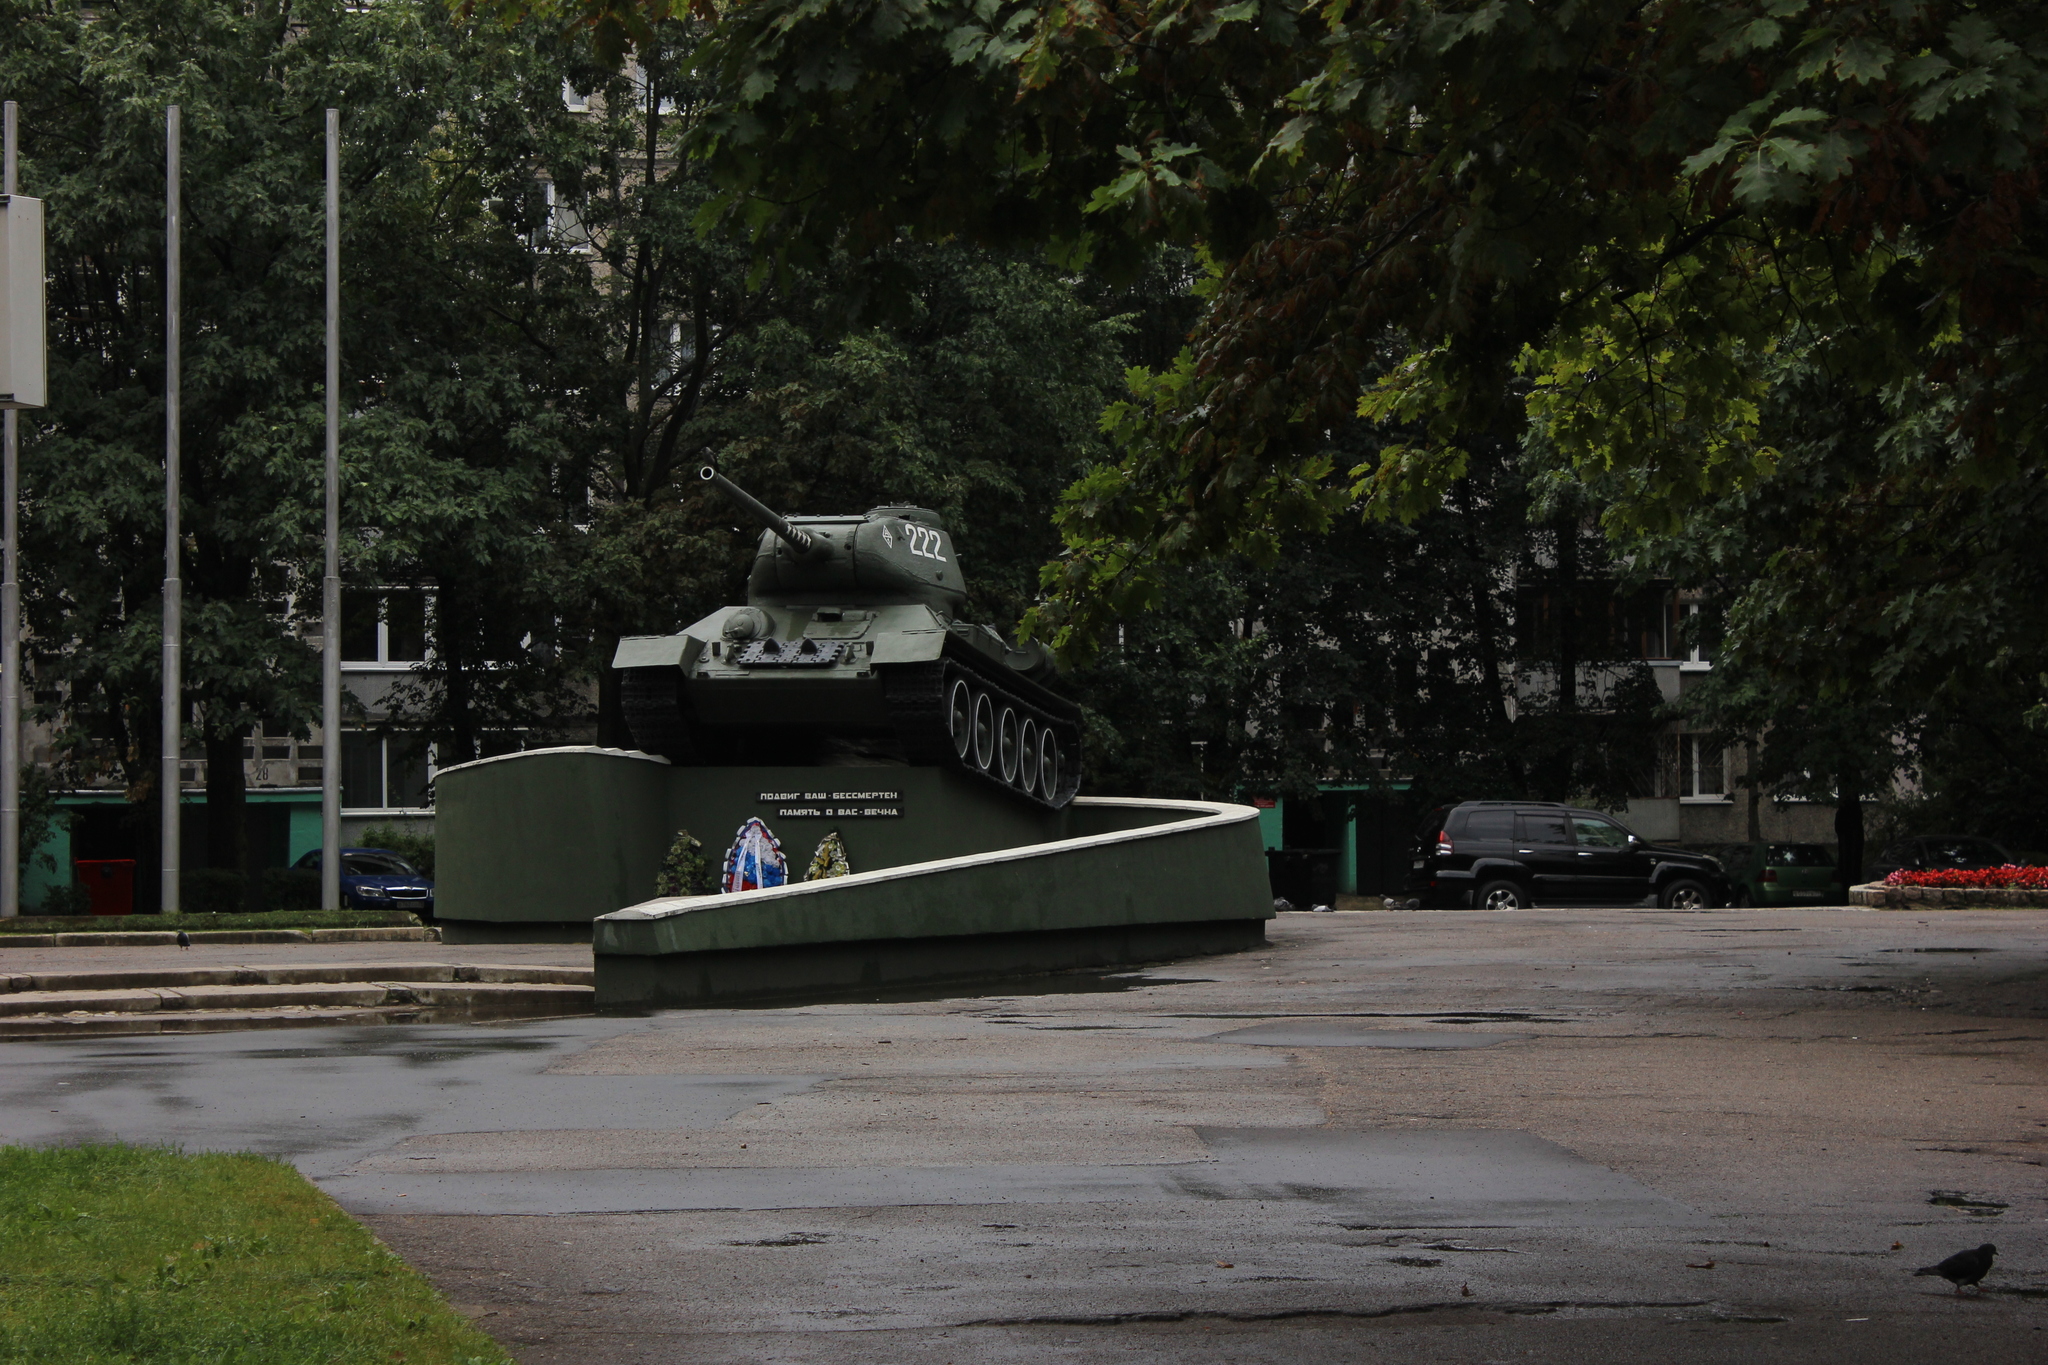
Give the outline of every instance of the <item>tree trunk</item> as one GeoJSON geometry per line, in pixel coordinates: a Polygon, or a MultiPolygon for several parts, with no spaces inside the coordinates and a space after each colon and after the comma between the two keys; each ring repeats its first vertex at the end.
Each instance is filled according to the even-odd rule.
{"type": "Polygon", "coordinates": [[[1579,585],[1578,527],[1575,519],[1568,518],[1557,528],[1558,676],[1558,707],[1565,713],[1576,712],[1578,703],[1579,655],[1577,632],[1577,612],[1579,585]]]}
{"type": "MultiPolygon", "coordinates": [[[[160,893],[161,863],[159,844],[161,827],[161,799],[158,756],[160,727],[158,710],[138,703],[116,707],[111,740],[120,758],[127,805],[124,814],[125,826],[134,836],[135,861],[133,913],[154,915],[162,910],[160,893]]],[[[75,875],[74,869],[62,868],[60,875],[75,875]]]]}
{"type": "Polygon", "coordinates": [[[1760,786],[1758,780],[1759,756],[1758,745],[1753,742],[1745,746],[1748,786],[1747,839],[1752,843],[1761,841],[1760,824],[1760,786]]]}
{"type": "Polygon", "coordinates": [[[602,662],[598,670],[597,745],[604,747],[630,749],[637,747],[626,723],[618,672],[609,666],[617,647],[618,636],[606,633],[600,635],[597,641],[602,662]]]}
{"type": "Polygon", "coordinates": [[[209,728],[205,736],[207,833],[206,864],[209,868],[235,870],[244,880],[243,910],[253,909],[256,901],[254,879],[249,876],[246,828],[246,792],[242,734],[234,731],[222,732],[209,728]]]}
{"type": "Polygon", "coordinates": [[[1860,884],[1863,879],[1865,830],[1860,796],[1861,786],[1860,772],[1846,768],[1838,777],[1837,804],[1834,823],[1838,847],[1838,865],[1846,887],[1860,884]]]}

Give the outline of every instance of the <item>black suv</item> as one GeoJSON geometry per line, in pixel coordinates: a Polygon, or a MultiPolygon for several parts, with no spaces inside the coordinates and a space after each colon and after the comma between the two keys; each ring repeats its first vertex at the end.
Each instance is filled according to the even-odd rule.
{"type": "Polygon", "coordinates": [[[1727,904],[1732,890],[1718,862],[1709,856],[1648,844],[1606,815],[1553,803],[1476,801],[1438,808],[1420,825],[1406,893],[1427,908],[1517,909],[1534,905],[1638,904],[1654,896],[1658,905],[1691,910],[1727,904]]]}

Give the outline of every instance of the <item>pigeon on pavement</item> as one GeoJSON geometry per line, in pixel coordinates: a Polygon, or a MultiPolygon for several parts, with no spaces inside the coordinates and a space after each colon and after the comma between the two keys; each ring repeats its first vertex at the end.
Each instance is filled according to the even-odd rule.
{"type": "Polygon", "coordinates": [[[1958,1295],[1964,1285],[1978,1285],[1992,1266],[1996,1251],[1995,1245],[1987,1243],[1977,1248],[1956,1253],[1935,1265],[1921,1268],[1914,1272],[1915,1276],[1940,1276],[1955,1285],[1958,1295]]]}
{"type": "Polygon", "coordinates": [[[189,949],[191,945],[191,939],[189,933],[183,930],[177,932],[176,939],[177,945],[182,949],[189,949]]]}

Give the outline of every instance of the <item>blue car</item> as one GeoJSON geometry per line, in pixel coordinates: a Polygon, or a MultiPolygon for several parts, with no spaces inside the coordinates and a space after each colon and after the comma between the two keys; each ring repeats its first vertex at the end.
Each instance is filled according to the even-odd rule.
{"type": "MultiPolygon", "coordinates": [[[[431,916],[434,908],[434,883],[395,853],[374,848],[345,848],[341,850],[342,864],[341,884],[343,904],[350,908],[370,910],[403,910],[431,916]]],[[[304,855],[294,866],[301,869],[320,870],[322,863],[322,853],[317,850],[304,855]]]]}

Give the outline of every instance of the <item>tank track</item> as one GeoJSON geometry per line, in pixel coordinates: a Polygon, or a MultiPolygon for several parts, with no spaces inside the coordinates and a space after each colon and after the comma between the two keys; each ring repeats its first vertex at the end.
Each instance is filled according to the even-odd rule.
{"type": "Polygon", "coordinates": [[[1076,709],[1030,682],[984,662],[977,653],[948,649],[947,656],[933,663],[883,665],[886,702],[906,759],[913,764],[950,767],[990,781],[1012,795],[1049,809],[1063,809],[1073,800],[1081,777],[1081,730],[1076,709]],[[1045,737],[1052,737],[1052,753],[1045,752],[1045,737]]]}
{"type": "MultiPolygon", "coordinates": [[[[914,765],[953,768],[994,784],[1012,796],[1048,809],[1063,809],[1072,801],[1081,780],[1081,729],[1077,709],[1031,682],[963,647],[934,662],[880,666],[888,717],[904,761],[914,765]]],[[[621,703],[634,746],[681,765],[740,760],[739,752],[754,753],[759,745],[736,746],[715,730],[700,731],[692,718],[680,668],[662,666],[621,669],[621,703]]]]}
{"type": "Polygon", "coordinates": [[[681,694],[682,671],[674,666],[622,668],[620,686],[622,710],[635,747],[682,765],[700,762],[699,746],[681,694]]]}

